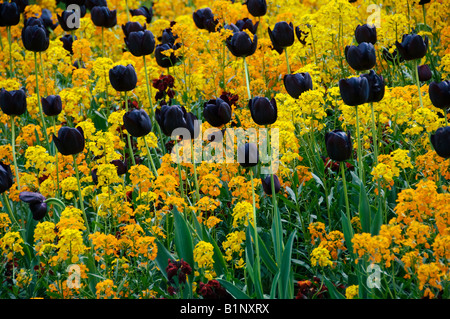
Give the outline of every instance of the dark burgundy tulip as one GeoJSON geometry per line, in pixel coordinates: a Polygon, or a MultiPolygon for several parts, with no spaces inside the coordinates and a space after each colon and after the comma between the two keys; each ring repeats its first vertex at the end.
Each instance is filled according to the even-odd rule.
{"type": "Polygon", "coordinates": [[[226,40],[226,44],[228,48],[233,55],[237,57],[246,57],[254,54],[256,50],[257,46],[257,37],[256,33],[253,37],[253,41],[250,37],[244,30],[236,32],[230,37],[226,40]]]}
{"type": "Polygon", "coordinates": [[[437,129],[435,133],[430,136],[430,139],[433,146],[437,154],[441,157],[446,158],[450,158],[450,127],[448,126],[446,127],[442,127],[437,129]]]}
{"type": "Polygon", "coordinates": [[[366,77],[353,77],[346,79],[341,79],[339,82],[339,87],[341,96],[345,104],[351,106],[355,106],[366,103],[369,97],[370,89],[369,83],[366,77]]]}
{"type": "Polygon", "coordinates": [[[53,23],[52,14],[50,10],[48,9],[42,9],[41,15],[40,18],[43,22],[45,28],[53,30],[55,30],[58,25],[58,23],[53,23]]]}
{"type": "Polygon", "coordinates": [[[345,56],[348,63],[354,70],[361,71],[368,70],[374,67],[376,63],[376,55],[374,47],[372,43],[363,42],[357,46],[352,45],[345,47],[345,56]]]}
{"type": "Polygon", "coordinates": [[[170,49],[176,50],[177,49],[176,45],[175,48],[172,44],[168,43],[165,43],[167,44],[160,44],[156,45],[156,47],[154,51],[155,55],[155,58],[157,63],[160,67],[167,68],[174,66],[181,58],[176,56],[173,51],[169,56],[164,55],[162,52],[166,51],[170,49]]]}
{"type": "Polygon", "coordinates": [[[350,159],[352,155],[352,142],[350,132],[345,133],[344,131],[340,130],[334,130],[325,134],[325,142],[328,155],[332,160],[341,162],[350,159]]]}
{"type": "Polygon", "coordinates": [[[32,213],[33,217],[33,219],[38,221],[43,219],[45,216],[47,212],[47,204],[45,201],[46,199],[42,194],[35,192],[24,191],[19,194],[19,199],[24,202],[29,204],[29,207],[32,213]]]}
{"type": "Polygon", "coordinates": [[[125,39],[125,43],[130,53],[137,57],[146,55],[150,55],[155,49],[155,39],[153,33],[148,30],[143,31],[131,32],[125,39]]]}
{"type": "MultiPolygon", "coordinates": [[[[71,54],[73,54],[73,45],[74,39],[71,34],[66,34],[60,38],[60,42],[61,40],[63,44],[63,48],[71,54]]],[[[76,41],[76,36],[75,39],[76,41]]]]}
{"type": "Polygon", "coordinates": [[[125,129],[127,130],[129,134],[135,137],[141,137],[146,135],[151,132],[152,128],[151,120],[145,110],[141,109],[133,109],[123,115],[123,120],[125,129]]]}
{"type": "Polygon", "coordinates": [[[273,97],[270,101],[267,97],[255,97],[249,101],[248,106],[250,110],[253,121],[257,124],[263,126],[272,124],[276,122],[277,118],[277,107],[275,99],[273,97]]]}
{"type": "Polygon", "coordinates": [[[302,43],[304,46],[306,43],[306,39],[309,33],[309,32],[301,30],[299,26],[295,27],[295,33],[300,43],[302,43]]]}
{"type": "Polygon", "coordinates": [[[237,150],[237,158],[238,162],[242,167],[246,168],[250,167],[255,166],[258,164],[259,160],[259,152],[256,144],[254,143],[246,143],[240,145],[237,150]]]}
{"type": "Polygon", "coordinates": [[[430,68],[429,65],[426,64],[418,66],[418,69],[419,81],[425,82],[431,79],[432,77],[432,73],[430,68]]]}
{"type": "Polygon", "coordinates": [[[235,26],[240,30],[238,31],[242,31],[246,29],[250,31],[252,34],[256,34],[259,23],[260,22],[256,22],[254,25],[252,20],[248,18],[243,18],[245,19],[238,20],[235,24],[235,26]]]}
{"type": "Polygon", "coordinates": [[[388,62],[395,64],[396,64],[400,63],[404,61],[403,57],[399,54],[397,49],[394,50],[392,54],[388,51],[390,50],[386,48],[383,48],[382,55],[384,59],[388,62]]]}
{"type": "Polygon", "coordinates": [[[232,110],[229,104],[223,100],[219,98],[215,99],[211,99],[207,102],[205,102],[203,111],[203,115],[205,119],[208,123],[214,127],[219,127],[223,125],[228,123],[231,119],[232,114],[232,110]]]}
{"type": "Polygon", "coordinates": [[[4,89],[0,89],[0,107],[3,112],[8,115],[13,116],[19,116],[25,113],[27,106],[26,95],[25,91],[21,89],[17,90],[8,91],[4,89]]]}
{"type": "Polygon", "coordinates": [[[368,80],[369,86],[369,94],[367,102],[377,102],[381,101],[384,96],[385,92],[385,85],[383,77],[378,75],[372,70],[369,70],[371,71],[367,74],[360,75],[368,80]]]}
{"type": "Polygon", "coordinates": [[[60,153],[66,156],[71,155],[75,155],[83,151],[85,146],[85,140],[83,131],[81,127],[73,128],[62,126],[58,132],[58,138],[52,133],[53,140],[57,148],[60,153]]]}
{"type": "Polygon", "coordinates": [[[36,18],[32,17],[26,20],[24,28],[22,30],[22,41],[24,46],[26,50],[34,52],[42,52],[46,50],[49,46],[49,38],[47,34],[47,31],[41,19],[36,18]]]}
{"type": "Polygon", "coordinates": [[[24,13],[26,6],[28,6],[29,3],[28,0],[13,0],[10,2],[14,2],[17,6],[20,14],[24,13]]]}
{"type": "Polygon", "coordinates": [[[405,34],[402,38],[402,42],[400,43],[396,40],[396,46],[399,52],[403,58],[407,61],[412,60],[419,59],[423,58],[426,54],[428,46],[428,38],[426,35],[424,40],[421,35],[414,34],[405,34]]]}
{"type": "Polygon", "coordinates": [[[160,109],[156,109],[155,113],[155,117],[163,133],[167,136],[171,136],[174,130],[178,128],[184,128],[189,130],[191,139],[196,138],[199,133],[199,124],[194,114],[186,111],[186,110],[183,106],[175,105],[163,105],[160,109]]]}
{"type": "Polygon", "coordinates": [[[295,39],[294,28],[292,22],[288,24],[287,22],[283,21],[276,23],[272,31],[269,26],[268,31],[271,41],[274,48],[285,48],[293,45],[295,39]]]}
{"type": "Polygon", "coordinates": [[[431,101],[434,106],[441,109],[445,109],[450,107],[450,81],[446,80],[438,83],[434,81],[430,83],[429,88],[429,96],[431,101]]]}
{"type": "MultiPolygon", "coordinates": [[[[171,28],[167,28],[163,30],[162,34],[158,39],[161,43],[162,44],[169,44],[173,46],[175,45],[175,42],[178,37],[177,35],[174,35],[171,28]]],[[[177,45],[181,45],[179,42],[177,45]]],[[[177,47],[173,49],[178,49],[178,47],[177,47]]]]}
{"type": "Polygon", "coordinates": [[[92,21],[95,25],[99,27],[110,28],[114,27],[117,23],[117,13],[116,9],[111,11],[107,6],[96,6],[92,8],[91,13],[91,17],[92,21]]]}
{"type": "Polygon", "coordinates": [[[12,26],[17,25],[20,21],[20,13],[19,8],[16,3],[12,2],[6,2],[6,1],[0,4],[0,26],[12,26]]]}
{"type": "Polygon", "coordinates": [[[85,7],[90,10],[92,10],[93,7],[98,6],[107,6],[107,4],[106,0],[86,0],[85,3],[85,7]]]}
{"type": "Polygon", "coordinates": [[[10,166],[0,161],[0,193],[2,193],[8,190],[12,187],[13,183],[13,177],[12,172],[10,166]]]}
{"type": "Polygon", "coordinates": [[[296,99],[304,92],[312,89],[312,78],[308,72],[301,73],[289,74],[284,75],[283,80],[285,88],[288,94],[292,97],[296,99]]]}
{"type": "Polygon", "coordinates": [[[213,13],[211,9],[209,7],[205,8],[199,9],[193,13],[193,19],[196,26],[200,29],[204,29],[210,32],[214,32],[216,31],[216,27],[219,22],[217,18],[215,18],[213,13]]]}
{"type": "Polygon", "coordinates": [[[141,15],[145,17],[146,18],[146,22],[150,24],[152,20],[153,14],[153,10],[152,8],[148,8],[144,6],[139,7],[141,8],[129,10],[132,16],[137,16],[141,15]]]}
{"type": "MultiPolygon", "coordinates": [[[[264,192],[268,195],[272,195],[271,179],[272,175],[268,175],[266,176],[261,178],[261,182],[264,192]]],[[[274,181],[275,194],[276,193],[278,193],[280,191],[281,187],[281,185],[278,177],[276,176],[278,175],[273,175],[274,181]]]]}
{"type": "Polygon", "coordinates": [[[133,90],[136,86],[137,82],[137,76],[136,72],[134,68],[130,63],[126,66],[120,65],[115,66],[109,70],[109,76],[110,82],[114,89],[120,92],[129,91],[133,90]]]}
{"type": "Polygon", "coordinates": [[[61,97],[58,95],[51,95],[45,98],[43,96],[41,99],[41,103],[43,111],[47,116],[55,116],[60,114],[62,110],[62,104],[61,97]]]}
{"type": "Polygon", "coordinates": [[[128,22],[124,25],[122,25],[122,29],[126,39],[126,37],[128,37],[131,32],[144,31],[146,30],[146,25],[142,26],[139,22],[128,22]]]}
{"type": "Polygon", "coordinates": [[[57,14],[57,17],[59,24],[64,31],[69,32],[73,30],[76,30],[77,28],[76,26],[72,27],[70,27],[67,25],[67,21],[72,21],[73,17],[70,17],[75,14],[76,14],[75,11],[66,11],[68,10],[61,12],[61,15],[57,14]]]}
{"type": "Polygon", "coordinates": [[[364,42],[372,43],[374,46],[377,41],[377,34],[376,27],[373,25],[363,24],[365,25],[358,25],[355,30],[355,38],[358,44],[360,44],[364,42]]]}
{"type": "Polygon", "coordinates": [[[112,160],[110,163],[116,166],[117,170],[117,173],[119,176],[125,174],[127,171],[127,165],[125,161],[119,160],[112,160]]]}
{"type": "Polygon", "coordinates": [[[246,5],[249,12],[252,16],[257,17],[264,16],[267,12],[267,5],[266,0],[248,0],[243,4],[246,5]]]}

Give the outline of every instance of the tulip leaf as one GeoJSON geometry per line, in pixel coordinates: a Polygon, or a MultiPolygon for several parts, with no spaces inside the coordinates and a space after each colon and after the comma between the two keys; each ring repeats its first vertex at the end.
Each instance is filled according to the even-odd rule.
{"type": "Polygon", "coordinates": [[[369,204],[369,202],[365,187],[361,184],[360,185],[359,207],[359,215],[361,223],[362,230],[363,232],[370,233],[371,214],[371,210],[369,204]]]}
{"type": "Polygon", "coordinates": [[[235,299],[251,299],[250,297],[232,283],[223,279],[219,278],[217,280],[235,299]]]}
{"type": "Polygon", "coordinates": [[[174,236],[175,245],[179,258],[181,258],[189,264],[193,269],[194,265],[193,248],[193,243],[191,234],[185,220],[175,207],[173,210],[175,232],[174,236]]]}
{"type": "Polygon", "coordinates": [[[288,239],[283,252],[280,268],[280,279],[279,277],[280,290],[282,294],[279,298],[286,299],[292,299],[292,287],[291,283],[292,271],[291,262],[293,242],[296,234],[295,230],[291,234],[288,239]]]}
{"type": "Polygon", "coordinates": [[[157,265],[161,272],[167,280],[167,275],[166,271],[165,271],[168,264],[168,260],[175,260],[175,258],[166,248],[157,238],[155,241],[158,250],[157,255],[155,261],[157,265]]]}
{"type": "Polygon", "coordinates": [[[382,224],[382,205],[379,205],[376,213],[375,214],[371,224],[371,233],[373,236],[378,235],[382,224]]]}
{"type": "Polygon", "coordinates": [[[326,278],[323,278],[324,282],[332,299],[346,299],[344,295],[340,293],[332,283],[326,278]]]}

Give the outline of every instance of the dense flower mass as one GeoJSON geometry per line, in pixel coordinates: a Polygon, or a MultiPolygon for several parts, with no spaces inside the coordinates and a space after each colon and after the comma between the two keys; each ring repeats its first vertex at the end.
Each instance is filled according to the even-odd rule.
{"type": "Polygon", "coordinates": [[[301,299],[318,298],[363,299],[450,298],[449,271],[450,247],[450,129],[447,110],[450,106],[450,2],[445,0],[418,1],[318,0],[298,1],[156,0],[151,3],[138,0],[34,1],[0,1],[0,298],[195,299],[255,298],[301,299]]]}

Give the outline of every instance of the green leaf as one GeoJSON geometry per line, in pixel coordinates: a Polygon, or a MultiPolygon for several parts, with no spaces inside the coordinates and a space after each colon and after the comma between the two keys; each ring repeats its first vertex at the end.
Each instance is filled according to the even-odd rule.
{"type": "Polygon", "coordinates": [[[341,211],[341,220],[346,246],[348,250],[352,256],[352,258],[354,254],[353,251],[351,239],[353,238],[353,230],[350,222],[344,212],[341,211]]]}
{"type": "Polygon", "coordinates": [[[361,223],[362,230],[363,232],[370,233],[371,216],[371,212],[369,204],[368,198],[365,187],[362,185],[360,185],[359,207],[359,215],[361,223]]]}
{"type": "Polygon", "coordinates": [[[193,244],[192,237],[186,222],[185,220],[175,207],[173,210],[174,221],[174,225],[175,237],[174,236],[175,245],[179,258],[181,258],[185,261],[192,267],[194,267],[193,244]]]}
{"type": "Polygon", "coordinates": [[[157,265],[161,272],[167,280],[167,275],[165,270],[168,264],[168,260],[171,259],[171,260],[175,260],[175,258],[166,248],[158,239],[155,239],[156,244],[158,249],[158,252],[155,261],[157,265]]]}
{"type": "Polygon", "coordinates": [[[373,236],[378,235],[382,224],[382,205],[379,205],[378,209],[372,221],[371,226],[371,233],[373,236]]]}
{"type": "Polygon", "coordinates": [[[262,237],[258,236],[260,255],[261,259],[268,269],[270,271],[275,275],[278,271],[278,267],[274,260],[270,254],[264,242],[261,238],[262,237]]]}
{"type": "Polygon", "coordinates": [[[327,287],[328,291],[330,294],[331,299],[346,299],[344,295],[342,295],[330,281],[326,278],[323,278],[324,282],[327,287]]]}
{"type": "Polygon", "coordinates": [[[283,252],[282,261],[280,267],[280,276],[279,283],[281,288],[282,296],[279,296],[283,299],[293,299],[292,293],[292,289],[291,285],[292,283],[291,276],[292,274],[291,269],[291,263],[292,251],[293,241],[297,232],[292,232],[287,241],[285,248],[283,252]]]}
{"type": "Polygon", "coordinates": [[[250,297],[232,283],[223,279],[219,278],[217,280],[235,299],[251,299],[250,297]]]}

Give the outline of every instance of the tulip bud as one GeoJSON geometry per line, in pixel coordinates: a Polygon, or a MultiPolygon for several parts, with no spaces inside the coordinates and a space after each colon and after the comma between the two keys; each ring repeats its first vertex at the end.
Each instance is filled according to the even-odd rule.
{"type": "Polygon", "coordinates": [[[382,76],[378,76],[373,70],[370,70],[369,74],[366,74],[360,75],[368,80],[369,88],[369,94],[367,102],[377,102],[381,101],[384,96],[385,92],[385,85],[384,80],[382,76]]]}
{"type": "Polygon", "coordinates": [[[62,110],[62,104],[61,97],[58,95],[51,95],[46,98],[42,97],[41,99],[41,103],[43,111],[47,116],[55,116],[60,114],[62,110]]]}
{"type": "Polygon", "coordinates": [[[219,98],[215,99],[212,99],[207,102],[205,102],[203,111],[203,115],[207,122],[214,127],[219,127],[227,123],[231,120],[232,109],[231,109],[230,105],[223,100],[219,98]]]}
{"type": "Polygon", "coordinates": [[[430,83],[429,88],[429,96],[431,101],[434,106],[441,109],[445,109],[450,107],[450,83],[449,79],[438,83],[434,81],[430,83]]]}
{"type": "Polygon", "coordinates": [[[247,6],[248,11],[252,16],[257,17],[264,16],[267,12],[267,5],[266,0],[248,0],[243,4],[247,6]]]}
{"type": "Polygon", "coordinates": [[[286,74],[283,78],[284,85],[287,92],[292,98],[297,99],[304,92],[308,90],[312,90],[312,78],[308,72],[303,72],[305,73],[286,74]]]}
{"type": "Polygon", "coordinates": [[[3,193],[11,188],[13,184],[13,177],[12,172],[10,166],[0,161],[0,194],[3,193]]]}
{"type": "Polygon", "coordinates": [[[376,27],[373,25],[363,24],[365,25],[358,25],[356,29],[355,30],[355,38],[358,44],[360,44],[364,42],[372,43],[374,46],[377,41],[377,36],[376,27]]]}
{"type": "Polygon", "coordinates": [[[293,45],[295,38],[294,32],[294,28],[292,22],[288,24],[287,22],[283,21],[276,23],[272,31],[269,26],[268,31],[271,41],[274,48],[280,48],[282,49],[293,45]]]}
{"type": "Polygon", "coordinates": [[[20,21],[20,14],[19,9],[16,3],[12,2],[6,2],[6,1],[0,4],[0,26],[12,26],[17,25],[20,21]]]}
{"type": "Polygon", "coordinates": [[[147,113],[142,109],[133,109],[123,115],[123,120],[125,128],[129,134],[135,137],[141,137],[146,135],[151,132],[152,126],[151,121],[147,113]]]}
{"type": "Polygon", "coordinates": [[[216,25],[220,22],[214,16],[210,8],[205,8],[199,9],[193,13],[193,19],[196,26],[200,29],[205,29],[210,32],[212,32],[216,31],[216,25]]]}
{"type": "Polygon", "coordinates": [[[352,45],[345,47],[345,56],[348,63],[354,70],[361,71],[368,70],[374,67],[376,63],[376,56],[374,47],[372,43],[363,42],[357,46],[352,45]]]}
{"type": "Polygon", "coordinates": [[[3,112],[8,115],[13,116],[19,116],[25,113],[27,106],[26,93],[21,89],[17,90],[7,91],[4,89],[0,89],[0,107],[3,112]]]}
{"type": "Polygon", "coordinates": [[[141,8],[129,10],[132,16],[137,16],[141,15],[145,17],[146,18],[146,22],[150,24],[152,20],[153,14],[153,10],[152,8],[148,8],[144,6],[139,7],[141,8]]]}
{"type": "Polygon", "coordinates": [[[60,153],[66,156],[71,155],[75,155],[83,151],[85,146],[85,140],[83,131],[81,127],[73,128],[62,126],[58,132],[58,138],[52,133],[53,140],[57,148],[60,153]]]}
{"type": "Polygon", "coordinates": [[[256,33],[253,37],[253,41],[250,37],[245,31],[238,31],[233,33],[233,35],[226,40],[227,47],[234,56],[239,57],[246,57],[254,54],[256,50],[257,46],[257,37],[256,33]]]}
{"type": "Polygon", "coordinates": [[[47,30],[45,28],[43,22],[39,19],[34,17],[30,17],[32,18],[27,19],[24,26],[22,30],[22,41],[24,46],[26,50],[34,52],[41,52],[46,50],[49,46],[49,38],[47,34],[47,30]]]}
{"type": "Polygon", "coordinates": [[[419,81],[425,82],[431,79],[432,77],[432,73],[430,68],[429,65],[426,64],[418,66],[418,69],[419,81]]]}
{"type": "Polygon", "coordinates": [[[148,30],[143,31],[131,32],[125,39],[125,43],[131,54],[137,57],[146,55],[150,55],[154,51],[155,47],[155,39],[153,33],[148,30]]]}
{"type": "Polygon", "coordinates": [[[42,194],[33,192],[25,191],[24,191],[19,194],[19,199],[29,204],[29,207],[32,213],[33,219],[38,221],[43,219],[45,216],[47,212],[47,205],[45,201],[46,199],[42,194]]]}
{"type": "Polygon", "coordinates": [[[254,143],[246,143],[240,145],[237,150],[237,156],[238,162],[242,167],[246,168],[250,167],[255,166],[258,164],[259,160],[259,152],[256,144],[254,143]]]}
{"type": "Polygon", "coordinates": [[[111,28],[115,26],[117,23],[117,13],[116,9],[111,11],[107,6],[96,6],[92,8],[91,13],[91,19],[95,26],[106,28],[111,28]]]}
{"type": "Polygon", "coordinates": [[[367,103],[369,97],[369,93],[370,89],[368,80],[364,77],[353,77],[346,79],[341,79],[339,82],[339,87],[341,96],[345,104],[351,106],[356,106],[362,104],[367,103]]]}
{"type": "Polygon", "coordinates": [[[110,82],[114,89],[120,92],[133,90],[136,86],[137,82],[137,76],[136,72],[134,68],[130,63],[126,66],[120,65],[115,66],[109,70],[109,76],[110,82]]]}
{"type": "MultiPolygon", "coordinates": [[[[272,175],[267,175],[266,177],[262,178],[261,177],[261,182],[264,192],[268,195],[272,195],[272,190],[271,183],[272,175]]],[[[278,175],[273,175],[275,193],[278,193],[280,191],[281,187],[281,185],[278,177],[276,176],[278,175]]]]}
{"type": "Polygon", "coordinates": [[[341,130],[333,130],[335,131],[325,133],[325,142],[328,155],[332,160],[341,162],[350,159],[352,155],[352,143],[351,139],[350,132],[345,133],[341,130]]]}
{"type": "Polygon", "coordinates": [[[273,97],[270,101],[267,97],[255,97],[249,101],[248,105],[251,113],[252,118],[256,124],[261,125],[269,125],[275,123],[277,119],[277,107],[275,99],[273,97]]]}
{"type": "Polygon", "coordinates": [[[170,50],[174,50],[178,49],[175,47],[170,43],[166,43],[164,44],[158,44],[155,49],[155,58],[157,63],[160,67],[167,68],[174,66],[180,59],[180,57],[178,57],[173,53],[175,52],[171,52],[170,56],[167,56],[162,53],[165,51],[170,50]]]}
{"type": "Polygon", "coordinates": [[[396,46],[399,52],[406,61],[412,60],[419,59],[423,58],[426,54],[428,46],[428,38],[429,37],[425,36],[425,41],[420,35],[416,34],[405,34],[402,38],[402,43],[396,42],[396,46]]]}
{"type": "Polygon", "coordinates": [[[431,142],[437,154],[441,157],[446,158],[444,159],[450,158],[450,127],[448,126],[446,127],[441,127],[436,130],[435,134],[432,134],[430,137],[431,142]]]}

